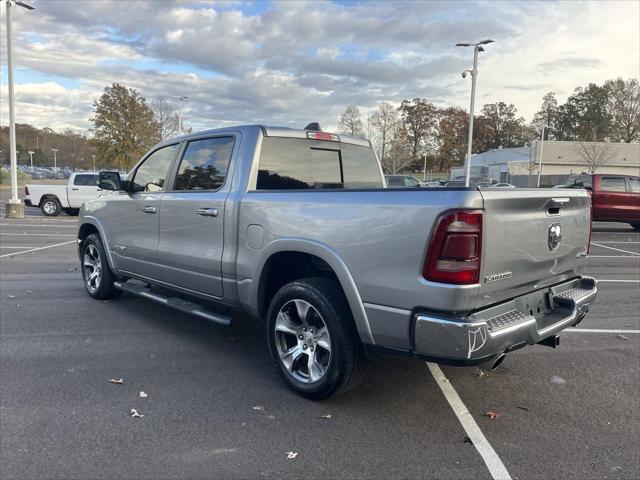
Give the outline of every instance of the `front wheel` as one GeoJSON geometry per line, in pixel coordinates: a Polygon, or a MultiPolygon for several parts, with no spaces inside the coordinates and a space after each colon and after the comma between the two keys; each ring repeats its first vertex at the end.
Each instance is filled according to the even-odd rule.
{"type": "Polygon", "coordinates": [[[298,280],[285,285],[279,290],[271,301],[267,322],[267,333],[270,352],[286,384],[300,395],[313,400],[321,400],[348,390],[356,385],[363,376],[365,364],[365,354],[353,321],[347,301],[339,285],[333,280],[319,277],[298,280]]]}
{"type": "Polygon", "coordinates": [[[81,267],[84,284],[86,290],[89,295],[94,298],[103,300],[116,298],[120,296],[122,291],[114,287],[115,276],[110,270],[103,245],[98,234],[92,234],[85,239],[82,245],[81,267]]]}

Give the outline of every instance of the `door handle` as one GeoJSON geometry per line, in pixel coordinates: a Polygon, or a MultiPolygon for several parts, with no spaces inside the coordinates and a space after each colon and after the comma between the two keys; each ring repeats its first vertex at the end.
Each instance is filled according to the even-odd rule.
{"type": "Polygon", "coordinates": [[[156,213],[156,207],[148,206],[146,206],[141,208],[141,211],[145,213],[154,214],[156,213]]]}
{"type": "Polygon", "coordinates": [[[218,215],[218,209],[216,208],[199,208],[195,210],[197,214],[203,216],[217,217],[218,215]]]}
{"type": "Polygon", "coordinates": [[[76,188],[72,188],[72,191],[77,191],[80,189],[76,188]]]}

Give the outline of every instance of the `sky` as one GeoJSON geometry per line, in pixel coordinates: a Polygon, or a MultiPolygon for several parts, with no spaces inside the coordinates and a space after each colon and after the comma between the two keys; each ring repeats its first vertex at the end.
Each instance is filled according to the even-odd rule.
{"type": "MultiPolygon", "coordinates": [[[[496,41],[480,54],[476,105],[501,101],[515,104],[520,114],[529,122],[547,92],[554,91],[561,103],[578,87],[619,77],[627,79],[640,77],[640,1],[461,1],[313,2],[125,0],[24,0],[36,7],[32,12],[13,6],[16,121],[57,130],[69,128],[87,134],[93,105],[106,85],[116,82],[136,89],[149,100],[159,96],[188,96],[182,107],[184,126],[200,130],[236,124],[257,123],[301,128],[315,120],[326,130],[334,129],[345,106],[355,103],[365,115],[385,100],[397,104],[404,99],[425,98],[439,106],[469,107],[470,77],[462,78],[461,71],[471,67],[473,51],[454,44],[491,38],[496,41]]],[[[5,5],[0,1],[2,13],[0,27],[0,124],[8,125],[5,5]]]]}

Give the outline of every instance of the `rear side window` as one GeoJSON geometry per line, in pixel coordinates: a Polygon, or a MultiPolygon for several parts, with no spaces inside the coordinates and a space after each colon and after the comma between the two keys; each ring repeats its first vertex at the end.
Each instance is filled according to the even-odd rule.
{"type": "Polygon", "coordinates": [[[628,179],[629,183],[629,191],[635,193],[640,193],[640,178],[630,178],[628,179]]]}
{"type": "Polygon", "coordinates": [[[373,151],[366,147],[314,140],[271,137],[263,140],[258,173],[257,190],[320,189],[382,188],[382,180],[373,151]]]}
{"type": "Polygon", "coordinates": [[[97,175],[85,174],[81,174],[75,176],[73,184],[77,186],[97,186],[97,175]]]}
{"type": "Polygon", "coordinates": [[[618,192],[626,192],[626,186],[624,177],[601,177],[601,191],[618,192]]]}
{"type": "Polygon", "coordinates": [[[226,176],[234,145],[234,137],[218,137],[189,142],[181,161],[176,178],[174,190],[217,190],[223,186],[226,176]]]}

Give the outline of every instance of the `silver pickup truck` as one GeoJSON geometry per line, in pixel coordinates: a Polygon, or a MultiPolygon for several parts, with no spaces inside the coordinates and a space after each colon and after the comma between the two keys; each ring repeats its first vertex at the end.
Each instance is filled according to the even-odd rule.
{"type": "Polygon", "coordinates": [[[402,354],[453,365],[499,364],[508,352],[534,343],[556,347],[560,330],[580,323],[596,296],[596,280],[583,276],[590,240],[590,199],[584,190],[443,188],[439,189],[388,188],[372,145],[363,138],[327,133],[311,127],[301,130],[253,125],[206,131],[159,144],[137,163],[125,182],[116,172],[100,172],[99,188],[113,191],[83,204],[77,245],[87,294],[99,299],[116,298],[123,290],[223,325],[229,325],[232,311],[242,311],[264,321],[270,351],[285,382],[299,394],[312,399],[326,398],[354,386],[363,374],[366,357],[384,352],[402,354]]]}

